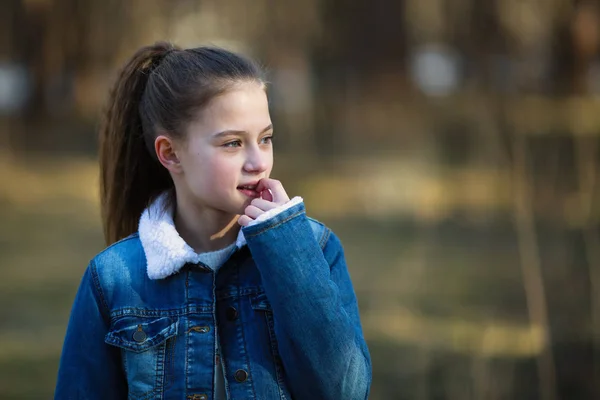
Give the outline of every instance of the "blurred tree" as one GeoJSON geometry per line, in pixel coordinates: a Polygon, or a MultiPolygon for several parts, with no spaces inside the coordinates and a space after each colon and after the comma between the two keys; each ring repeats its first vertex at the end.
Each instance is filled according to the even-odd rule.
{"type": "Polygon", "coordinates": [[[359,0],[349,3],[338,0],[321,0],[320,12],[324,29],[322,36],[310,52],[317,81],[315,88],[318,104],[315,115],[316,129],[319,133],[316,143],[317,152],[327,148],[337,153],[346,153],[358,150],[364,151],[377,141],[365,141],[365,137],[394,139],[401,132],[380,129],[393,115],[381,115],[379,124],[354,123],[352,116],[356,115],[355,110],[361,110],[362,118],[371,119],[370,110],[383,109],[379,104],[398,102],[406,93],[405,71],[408,51],[405,21],[405,1],[359,0]]]}

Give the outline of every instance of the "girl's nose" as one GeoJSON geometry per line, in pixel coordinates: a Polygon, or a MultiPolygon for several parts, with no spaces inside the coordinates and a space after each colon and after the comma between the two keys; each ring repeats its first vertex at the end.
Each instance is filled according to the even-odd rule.
{"type": "Polygon", "coordinates": [[[244,170],[248,172],[259,172],[257,173],[264,172],[268,167],[268,155],[263,151],[259,149],[254,149],[256,150],[249,151],[248,155],[244,164],[244,170]]]}

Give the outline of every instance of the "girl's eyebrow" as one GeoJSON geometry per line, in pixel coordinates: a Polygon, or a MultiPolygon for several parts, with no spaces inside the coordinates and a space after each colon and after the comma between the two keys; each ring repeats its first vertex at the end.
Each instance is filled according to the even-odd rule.
{"type": "MultiPolygon", "coordinates": [[[[243,134],[247,135],[248,133],[247,131],[239,130],[224,130],[213,135],[213,138],[218,138],[224,136],[232,135],[239,134],[237,135],[243,134]]],[[[273,125],[271,124],[266,127],[260,132],[259,131],[259,135],[268,131],[272,129],[273,125]]]]}

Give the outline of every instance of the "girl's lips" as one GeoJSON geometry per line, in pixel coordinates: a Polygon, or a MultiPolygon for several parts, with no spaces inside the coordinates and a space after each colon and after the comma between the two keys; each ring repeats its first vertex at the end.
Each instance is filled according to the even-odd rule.
{"type": "Polygon", "coordinates": [[[248,197],[250,197],[254,198],[259,197],[259,193],[257,191],[249,189],[238,188],[239,191],[248,197]]]}
{"type": "Polygon", "coordinates": [[[256,182],[248,182],[239,186],[236,188],[246,196],[252,198],[256,198],[260,197],[260,193],[256,191],[259,181],[254,181],[256,182]]]}

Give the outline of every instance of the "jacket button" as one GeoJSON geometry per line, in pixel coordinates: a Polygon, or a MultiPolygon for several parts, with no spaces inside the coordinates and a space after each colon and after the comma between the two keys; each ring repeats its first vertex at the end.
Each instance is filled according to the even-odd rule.
{"type": "Polygon", "coordinates": [[[240,369],[235,372],[234,376],[237,382],[241,382],[239,383],[246,381],[248,377],[248,373],[244,370],[242,370],[240,369]]]}
{"type": "Polygon", "coordinates": [[[134,332],[133,337],[134,341],[140,343],[145,341],[147,337],[146,333],[142,330],[142,326],[140,325],[139,324],[136,332],[134,332]]]}
{"type": "Polygon", "coordinates": [[[238,311],[233,307],[228,307],[226,311],[226,316],[229,321],[233,321],[233,320],[237,319],[238,315],[238,311]]]}
{"type": "Polygon", "coordinates": [[[188,334],[192,332],[193,331],[201,333],[208,333],[210,330],[210,326],[192,326],[187,332],[188,334]]]}

